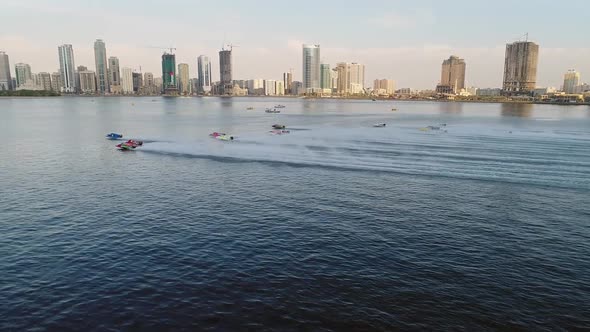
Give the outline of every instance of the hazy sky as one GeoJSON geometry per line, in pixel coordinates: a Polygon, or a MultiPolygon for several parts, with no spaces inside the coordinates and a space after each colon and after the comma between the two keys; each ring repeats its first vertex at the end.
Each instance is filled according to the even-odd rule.
{"type": "Polygon", "coordinates": [[[314,1],[306,0],[286,1],[254,0],[248,1],[140,0],[57,0],[45,1],[23,0],[0,0],[0,49],[8,53],[12,68],[16,62],[30,63],[34,72],[58,70],[57,46],[64,43],[73,44],[76,65],[84,65],[94,70],[93,41],[99,37],[107,43],[107,56],[119,56],[121,66],[153,72],[157,75],[161,72],[160,56],[164,47],[176,46],[177,63],[185,62],[190,65],[191,76],[196,76],[196,57],[204,53],[212,58],[214,80],[218,79],[218,52],[224,42],[236,45],[233,56],[235,79],[265,78],[281,79],[282,73],[292,68],[296,79],[301,77],[301,43],[321,44],[321,60],[334,66],[338,62],[358,62],[366,65],[366,85],[371,86],[374,78],[396,79],[397,87],[433,88],[440,79],[440,65],[451,53],[463,57],[467,64],[467,86],[501,87],[505,44],[517,40],[528,31],[530,39],[540,45],[538,85],[560,87],[566,70],[573,68],[581,72],[583,81],[590,81],[590,12],[588,0],[570,0],[563,4],[547,0],[507,0],[485,1],[474,0],[420,1],[375,0],[367,1],[314,1]]]}

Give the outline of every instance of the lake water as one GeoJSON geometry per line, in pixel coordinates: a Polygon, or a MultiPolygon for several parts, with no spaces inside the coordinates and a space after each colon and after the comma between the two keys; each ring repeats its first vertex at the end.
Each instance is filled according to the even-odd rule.
{"type": "Polygon", "coordinates": [[[590,328],[590,108],[531,105],[239,98],[0,98],[0,331],[94,331],[285,330],[565,330],[590,328]],[[112,131],[147,142],[136,151],[122,152],[103,136],[112,131]],[[225,142],[207,137],[213,130],[235,135],[235,141],[225,142]],[[270,135],[271,124],[286,124],[290,134],[270,135]],[[286,105],[281,114],[266,114],[263,109],[279,103],[286,105]],[[374,123],[387,123],[385,128],[373,128],[374,123]]]}

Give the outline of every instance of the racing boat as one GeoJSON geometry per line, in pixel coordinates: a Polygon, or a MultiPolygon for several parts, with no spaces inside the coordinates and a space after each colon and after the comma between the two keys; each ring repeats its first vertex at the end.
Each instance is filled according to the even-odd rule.
{"type": "Polygon", "coordinates": [[[230,135],[224,135],[226,134],[218,136],[217,135],[216,139],[224,141],[232,141],[234,140],[234,136],[230,135]]]}
{"type": "Polygon", "coordinates": [[[279,104],[277,105],[275,105],[274,108],[284,108],[287,106],[279,104]]]}
{"type": "Polygon", "coordinates": [[[269,132],[272,134],[275,135],[289,134],[291,132],[288,130],[273,130],[269,132]]]}
{"type": "Polygon", "coordinates": [[[110,133],[106,135],[106,138],[112,140],[117,140],[122,138],[123,136],[122,134],[114,133],[110,133]]]}
{"type": "Polygon", "coordinates": [[[384,123],[376,123],[378,124],[374,124],[373,127],[386,127],[386,124],[384,123]]]}
{"type": "Polygon", "coordinates": [[[284,129],[287,127],[284,125],[279,124],[276,124],[272,125],[272,128],[277,129],[284,129]]]}
{"type": "Polygon", "coordinates": [[[128,141],[118,144],[119,145],[115,146],[121,150],[132,150],[138,147],[143,145],[143,142],[141,141],[129,140],[128,141]]]}
{"type": "Polygon", "coordinates": [[[282,112],[280,110],[267,108],[265,111],[267,113],[278,113],[282,112]]]}
{"type": "Polygon", "coordinates": [[[213,138],[218,138],[220,136],[224,136],[227,134],[218,132],[214,132],[208,135],[213,138]]]}

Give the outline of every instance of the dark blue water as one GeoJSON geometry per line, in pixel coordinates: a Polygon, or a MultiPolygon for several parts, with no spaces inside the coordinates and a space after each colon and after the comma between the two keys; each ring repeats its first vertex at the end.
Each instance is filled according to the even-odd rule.
{"type": "Polygon", "coordinates": [[[590,328],[590,108],[584,107],[479,104],[277,100],[268,99],[55,98],[49,99],[0,99],[0,331],[33,331],[348,330],[572,330],[590,328]],[[119,152],[103,135],[112,131],[147,141],[137,152],[119,152]],[[274,137],[268,133],[273,123],[287,123],[292,133],[274,137]],[[236,134],[235,142],[215,141],[206,135],[213,131],[236,134]],[[279,102],[288,106],[281,114],[269,115],[262,110],[279,102]],[[428,125],[448,124],[440,130],[423,130],[428,125]],[[372,128],[377,122],[387,122],[386,128],[372,128]]]}

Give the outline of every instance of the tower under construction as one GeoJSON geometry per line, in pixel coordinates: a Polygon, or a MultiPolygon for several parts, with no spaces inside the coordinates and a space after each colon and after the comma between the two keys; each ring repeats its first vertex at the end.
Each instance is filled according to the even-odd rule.
{"type": "Polygon", "coordinates": [[[178,95],[178,91],[176,79],[176,71],[175,54],[165,52],[162,56],[162,87],[164,95],[178,95]]]}

